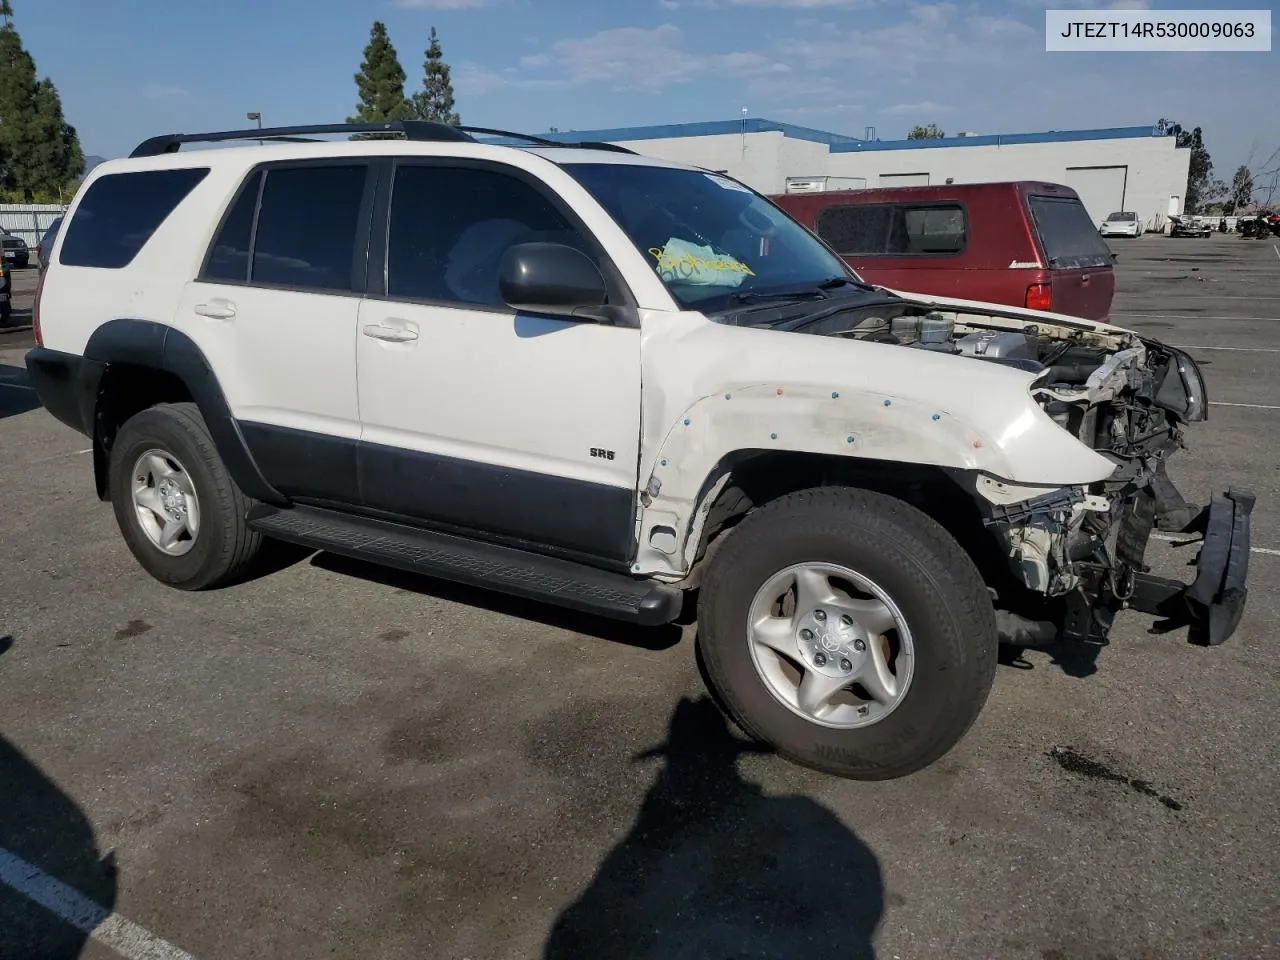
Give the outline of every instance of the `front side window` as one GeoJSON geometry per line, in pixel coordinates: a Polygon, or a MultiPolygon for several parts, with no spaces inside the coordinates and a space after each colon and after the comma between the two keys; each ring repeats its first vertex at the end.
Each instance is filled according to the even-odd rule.
{"type": "Polygon", "coordinates": [[[104,175],[90,185],[69,224],[59,255],[60,264],[72,266],[120,269],[128,265],[176,207],[209,174],[209,167],[157,170],[104,175]]]}
{"type": "Polygon", "coordinates": [[[635,244],[681,308],[716,312],[751,296],[814,289],[835,277],[853,279],[847,267],[806,229],[756,193],[724,176],[695,170],[624,163],[570,163],[563,166],[602,205],[635,244]]]}
{"type": "Polygon", "coordinates": [[[537,241],[564,243],[591,255],[587,241],[546,196],[530,184],[514,176],[491,169],[404,164],[397,168],[393,187],[388,245],[388,293],[390,297],[503,307],[498,281],[502,256],[515,244],[537,241]]]}
{"type": "MultiPolygon", "coordinates": [[[[335,291],[354,290],[356,242],[361,232],[360,216],[368,168],[364,163],[271,168],[266,171],[257,218],[250,279],[251,283],[335,291]]],[[[225,247],[229,265],[233,270],[236,256],[234,242],[225,247]]]]}

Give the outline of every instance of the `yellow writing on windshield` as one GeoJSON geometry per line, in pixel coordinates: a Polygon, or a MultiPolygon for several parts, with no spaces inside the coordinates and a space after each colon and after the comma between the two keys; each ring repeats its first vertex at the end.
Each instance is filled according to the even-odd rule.
{"type": "Polygon", "coordinates": [[[732,258],[720,257],[710,259],[698,257],[690,253],[674,254],[658,247],[651,247],[648,252],[657,260],[657,270],[664,280],[686,280],[708,271],[733,273],[749,276],[755,276],[754,272],[746,265],[732,258]]]}

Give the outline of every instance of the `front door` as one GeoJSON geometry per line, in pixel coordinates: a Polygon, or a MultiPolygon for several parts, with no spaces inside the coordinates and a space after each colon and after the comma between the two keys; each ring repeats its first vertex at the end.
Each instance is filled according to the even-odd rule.
{"type": "Polygon", "coordinates": [[[513,243],[540,240],[573,244],[601,262],[603,255],[550,189],[526,172],[502,164],[403,160],[392,171],[384,290],[373,290],[360,307],[357,364],[362,429],[359,462],[361,492],[367,507],[480,535],[618,565],[633,555],[640,424],[640,334],[636,328],[518,313],[503,303],[496,280],[502,255],[513,243]]]}

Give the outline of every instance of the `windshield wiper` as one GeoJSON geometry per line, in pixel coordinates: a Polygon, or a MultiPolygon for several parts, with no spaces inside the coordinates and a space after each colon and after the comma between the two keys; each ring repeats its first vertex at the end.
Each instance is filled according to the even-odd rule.
{"type": "Polygon", "coordinates": [[[821,289],[815,288],[784,291],[740,291],[732,294],[732,299],[736,302],[745,303],[761,301],[788,300],[826,300],[827,296],[821,289]]]}

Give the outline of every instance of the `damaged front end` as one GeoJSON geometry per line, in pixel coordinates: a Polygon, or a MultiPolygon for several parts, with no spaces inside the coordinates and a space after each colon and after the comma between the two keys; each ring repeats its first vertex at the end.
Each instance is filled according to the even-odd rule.
{"type": "Polygon", "coordinates": [[[828,311],[802,325],[805,332],[892,344],[956,356],[956,362],[984,361],[1023,370],[1032,376],[1028,390],[1050,420],[1115,466],[1108,478],[1085,486],[1029,486],[982,474],[957,476],[973,493],[1008,562],[1007,575],[993,584],[1002,634],[1026,646],[1058,639],[1105,643],[1115,613],[1128,607],[1162,617],[1161,630],[1189,626],[1191,641],[1212,645],[1225,641],[1238,625],[1245,603],[1253,493],[1233,487],[1201,507],[1187,503],[1166,474],[1167,459],[1183,446],[1183,428],[1207,418],[1208,404],[1204,382],[1195,361],[1184,352],[1121,328],[1049,314],[989,310],[961,301],[928,301],[898,296],[854,311],[828,311]],[[1153,575],[1143,557],[1155,529],[1199,545],[1196,578],[1189,584],[1153,575]]]}
{"type": "Polygon", "coordinates": [[[1077,336],[1050,345],[1030,391],[1051,419],[1116,466],[1110,478],[1090,486],[1055,489],[1013,502],[988,494],[987,526],[1001,541],[1022,589],[1002,618],[1007,632],[1027,638],[1052,633],[1057,639],[1105,643],[1116,611],[1129,608],[1161,617],[1160,632],[1189,626],[1190,641],[1210,645],[1222,644],[1235,631],[1245,606],[1253,493],[1232,487],[1201,508],[1186,502],[1165,472],[1169,456],[1182,447],[1183,425],[1207,419],[1207,401],[1203,380],[1194,361],[1182,351],[1128,334],[1117,345],[1085,344],[1077,336]],[[1184,546],[1200,541],[1195,578],[1190,584],[1153,575],[1144,558],[1154,530],[1181,536],[1184,546]],[[1037,624],[1052,624],[1054,630],[1037,629],[1037,624]]]}

